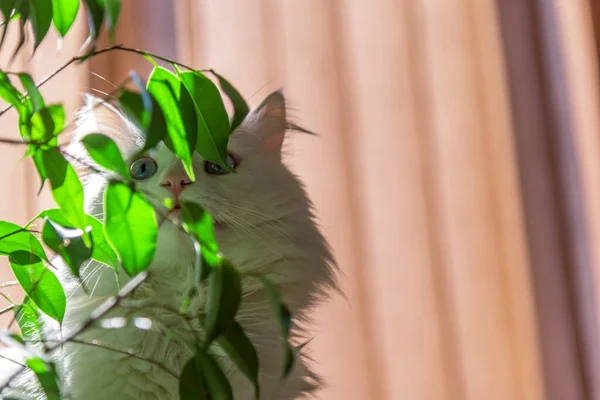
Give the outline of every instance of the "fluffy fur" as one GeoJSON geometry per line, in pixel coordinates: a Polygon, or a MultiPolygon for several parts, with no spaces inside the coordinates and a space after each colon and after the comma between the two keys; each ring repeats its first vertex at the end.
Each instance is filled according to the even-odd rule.
{"type": "MultiPolygon", "coordinates": [[[[216,234],[221,250],[237,266],[254,274],[264,274],[277,283],[294,317],[293,331],[298,343],[308,338],[302,327],[306,321],[306,311],[334,286],[332,272],[334,263],[327,244],[315,224],[311,204],[300,182],[281,161],[281,148],[287,126],[284,97],[281,92],[275,92],[250,114],[230,138],[229,150],[238,160],[237,173],[219,176],[204,173],[204,160],[195,153],[193,161],[196,181],[184,188],[180,199],[201,203],[216,219],[216,234]]],[[[158,163],[158,172],[151,179],[139,183],[139,187],[150,194],[160,225],[156,257],[149,269],[149,279],[138,289],[127,307],[118,307],[106,317],[128,322],[124,328],[106,329],[97,324],[77,338],[122,350],[125,353],[77,343],[68,344],[55,354],[68,398],[79,400],[113,399],[117,400],[174,400],[179,398],[178,379],[163,369],[126,353],[131,352],[159,362],[175,375],[179,375],[184,364],[194,353],[195,338],[187,321],[165,308],[178,309],[193,283],[194,250],[191,241],[177,226],[177,217],[165,216],[167,211],[157,199],[172,197],[170,192],[160,184],[171,175],[186,177],[183,165],[162,145],[149,153],[158,163]]],[[[319,380],[300,356],[288,380],[281,381],[282,349],[272,307],[257,278],[245,277],[243,281],[243,302],[237,317],[259,352],[262,399],[295,399],[315,393],[319,380]]],[[[90,312],[119,289],[114,272],[101,264],[92,261],[83,270],[82,276],[89,293],[85,293],[63,266],[61,279],[67,289],[68,302],[65,320],[60,334],[66,336],[89,318],[90,312]]],[[[143,145],[143,138],[119,111],[91,96],[79,116],[79,128],[69,151],[91,164],[78,141],[88,133],[100,132],[113,138],[130,161],[143,145]]],[[[102,195],[107,183],[106,176],[80,168],[83,177],[87,212],[102,219],[102,195]]],[[[217,348],[215,354],[233,383],[235,400],[253,399],[252,386],[217,348]]],[[[203,298],[196,297],[187,313],[194,316],[203,306],[203,298]]],[[[48,327],[50,335],[58,336],[57,326],[48,327]]],[[[122,273],[119,278],[122,285],[128,278],[122,273]]],[[[192,329],[199,330],[199,324],[192,323],[192,329]]],[[[36,380],[30,376],[20,381],[36,380]]]]}

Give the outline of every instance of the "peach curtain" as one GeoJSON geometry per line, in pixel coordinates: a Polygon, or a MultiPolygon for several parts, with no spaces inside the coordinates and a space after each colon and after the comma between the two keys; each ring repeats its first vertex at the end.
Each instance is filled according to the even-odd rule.
{"type": "MultiPolygon", "coordinates": [[[[579,321],[568,307],[573,295],[553,309],[551,286],[564,295],[568,289],[558,273],[538,274],[543,265],[533,241],[531,196],[536,179],[526,179],[525,168],[547,177],[553,175],[547,164],[526,164],[528,152],[517,135],[537,127],[535,117],[520,119],[516,107],[517,76],[513,57],[521,61],[515,42],[531,33],[524,28],[530,19],[518,7],[537,1],[447,0],[124,0],[123,16],[117,35],[118,42],[173,57],[198,68],[213,68],[228,77],[255,106],[269,91],[284,86],[294,120],[320,136],[293,135],[289,140],[287,161],[306,183],[341,269],[340,281],[347,298],[336,297],[315,312],[317,323],[311,350],[327,385],[320,397],[324,399],[497,400],[587,399],[583,388],[598,376],[581,376],[571,348],[594,338],[594,325],[585,337],[569,334],[571,326],[579,321]]],[[[559,0],[544,3],[556,16],[554,27],[563,70],[565,101],[569,104],[576,155],[575,168],[582,183],[581,195],[592,290],[600,289],[600,212],[600,163],[597,66],[589,4],[586,0],[559,0]]],[[[146,74],[150,69],[145,60],[128,54],[112,53],[66,71],[42,91],[49,98],[65,101],[71,112],[81,103],[81,94],[91,86],[106,92],[111,87],[90,70],[118,85],[131,68],[146,74]]],[[[38,179],[18,147],[0,147],[0,218],[23,223],[52,201],[46,192],[36,199],[38,179]]],[[[38,80],[76,53],[83,39],[85,23],[82,17],[57,56],[54,39],[48,39],[31,61],[23,53],[9,69],[29,69],[38,80]]],[[[592,325],[600,318],[596,296],[578,297],[593,312],[592,325]]],[[[18,137],[13,114],[4,120],[3,137],[18,137]]],[[[0,279],[12,279],[4,260],[0,260],[0,279]]],[[[541,225],[554,229],[552,217],[544,214],[541,225]]],[[[7,52],[1,53],[0,66],[7,66],[7,52]]],[[[531,145],[546,139],[543,129],[531,145]]],[[[549,260],[550,265],[568,268],[558,260],[549,260]]],[[[541,239],[543,248],[553,242],[541,239]]]]}

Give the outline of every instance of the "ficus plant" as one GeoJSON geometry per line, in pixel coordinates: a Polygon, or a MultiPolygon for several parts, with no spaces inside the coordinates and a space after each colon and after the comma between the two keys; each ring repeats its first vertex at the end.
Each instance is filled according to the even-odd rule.
{"type": "MultiPolygon", "coordinates": [[[[25,157],[32,160],[43,185],[48,184],[57,207],[43,211],[24,226],[0,220],[0,256],[7,257],[14,276],[25,294],[24,299],[11,299],[2,294],[12,304],[0,313],[13,313],[21,332],[0,331],[0,339],[6,346],[16,346],[28,355],[23,369],[32,369],[48,399],[61,399],[61,383],[50,357],[44,357],[80,334],[137,289],[146,277],[155,253],[158,227],[155,212],[144,192],[137,187],[117,146],[110,138],[99,133],[86,136],[81,142],[92,160],[114,176],[105,191],[103,221],[84,212],[83,187],[73,165],[73,160],[58,139],[69,126],[63,104],[47,104],[38,88],[70,65],[109,51],[128,51],[147,57],[155,66],[146,83],[133,71],[126,83],[133,82],[136,90],[124,89],[125,82],[110,96],[145,136],[145,151],[162,142],[180,159],[189,175],[194,179],[191,161],[195,151],[205,159],[226,168],[228,137],[250,111],[239,91],[223,77],[211,70],[199,71],[172,60],[139,50],[118,45],[96,50],[96,40],[105,26],[113,38],[121,5],[117,0],[0,0],[0,12],[3,16],[0,49],[4,47],[5,32],[15,25],[21,35],[14,54],[25,49],[27,28],[33,31],[33,52],[41,44],[52,25],[62,37],[72,26],[80,7],[84,7],[88,17],[89,33],[87,50],[36,84],[29,74],[0,71],[0,97],[9,105],[0,112],[0,117],[11,109],[16,110],[21,141],[0,138],[0,144],[22,145],[25,157]],[[111,267],[117,274],[122,270],[132,277],[131,281],[78,331],[58,343],[46,344],[40,321],[42,314],[61,323],[65,314],[66,302],[65,292],[52,267],[53,257],[60,257],[77,278],[82,265],[91,259],[111,267]],[[233,105],[234,115],[230,121],[220,92],[225,94],[233,105]],[[172,70],[158,66],[154,60],[165,62],[172,70]],[[35,353],[27,343],[36,338],[35,353]],[[131,230],[131,220],[138,228],[133,236],[131,230]],[[20,81],[24,93],[14,85],[20,81]]],[[[181,204],[182,227],[194,242],[197,253],[195,290],[205,290],[206,300],[201,319],[204,324],[204,335],[198,341],[196,355],[186,363],[180,378],[181,399],[231,399],[230,383],[209,350],[217,343],[254,386],[257,399],[260,391],[258,380],[259,364],[256,350],[235,317],[241,302],[241,271],[219,251],[210,214],[198,204],[185,202],[181,204]]],[[[278,318],[286,359],[283,377],[291,370],[294,358],[293,350],[288,340],[290,315],[275,286],[266,277],[260,277],[273,304],[274,318],[278,318]]],[[[178,312],[185,316],[188,301],[195,293],[190,293],[178,312]]]]}

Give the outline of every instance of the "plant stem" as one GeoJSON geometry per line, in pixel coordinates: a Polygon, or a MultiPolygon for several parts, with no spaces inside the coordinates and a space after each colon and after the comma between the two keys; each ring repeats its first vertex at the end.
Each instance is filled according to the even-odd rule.
{"type": "MultiPolygon", "coordinates": [[[[75,62],[85,61],[89,58],[108,52],[117,50],[137,54],[146,57],[150,57],[175,65],[182,67],[191,71],[197,70],[185,64],[160,56],[156,54],[137,49],[124,46],[120,44],[101,49],[82,56],[77,56],[72,58],[56,70],[49,74],[38,83],[36,85],[37,89],[75,62]]],[[[14,106],[9,105],[0,111],[0,117],[14,106]]]]}
{"type": "MultiPolygon", "coordinates": [[[[50,352],[56,350],[66,343],[74,339],[84,331],[90,327],[104,315],[120,304],[124,299],[135,291],[148,277],[148,272],[144,272],[139,274],[130,281],[119,293],[119,294],[108,299],[101,305],[92,312],[88,320],[82,325],[66,339],[59,341],[57,345],[48,348],[47,351],[50,352]]],[[[8,378],[0,387],[0,393],[9,386],[11,382],[23,372],[27,368],[23,366],[8,378]]]]}

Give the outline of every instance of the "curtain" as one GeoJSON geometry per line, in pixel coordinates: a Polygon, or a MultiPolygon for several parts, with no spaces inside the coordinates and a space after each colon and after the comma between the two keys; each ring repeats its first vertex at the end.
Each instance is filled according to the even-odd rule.
{"type": "MultiPolygon", "coordinates": [[[[598,368],[584,353],[596,354],[600,279],[600,174],[597,62],[591,6],[587,0],[522,1],[464,0],[126,0],[116,41],[173,58],[197,68],[214,68],[237,86],[253,106],[271,91],[283,87],[293,120],[319,136],[291,134],[286,142],[286,162],[303,179],[314,202],[322,229],[330,242],[341,270],[339,280],[346,297],[335,296],[315,312],[314,340],[308,346],[326,383],[321,399],[407,399],[424,400],[597,399],[598,368]],[[555,89],[563,103],[548,101],[542,88],[555,89]],[[562,115],[565,129],[545,130],[562,115]],[[566,186],[557,176],[576,178],[578,187],[566,186]],[[564,154],[563,162],[552,163],[556,154],[564,154]],[[539,40],[540,31],[553,33],[539,40]]],[[[42,89],[48,99],[64,101],[71,113],[82,103],[82,93],[92,88],[107,93],[133,69],[147,76],[151,66],[142,58],[126,53],[111,53],[68,69],[42,89]]],[[[18,147],[0,147],[0,218],[22,224],[52,201],[46,190],[37,198],[38,178],[18,147]]],[[[39,80],[76,54],[86,35],[83,15],[57,55],[55,38],[48,38],[31,60],[23,52],[8,69],[27,69],[39,80]]],[[[2,136],[17,138],[15,114],[6,115],[2,136]]],[[[13,279],[4,260],[0,260],[0,279],[13,279]]],[[[7,69],[9,53],[0,54],[0,66],[7,69]]],[[[8,295],[20,298],[16,290],[3,290],[8,295]]]]}

